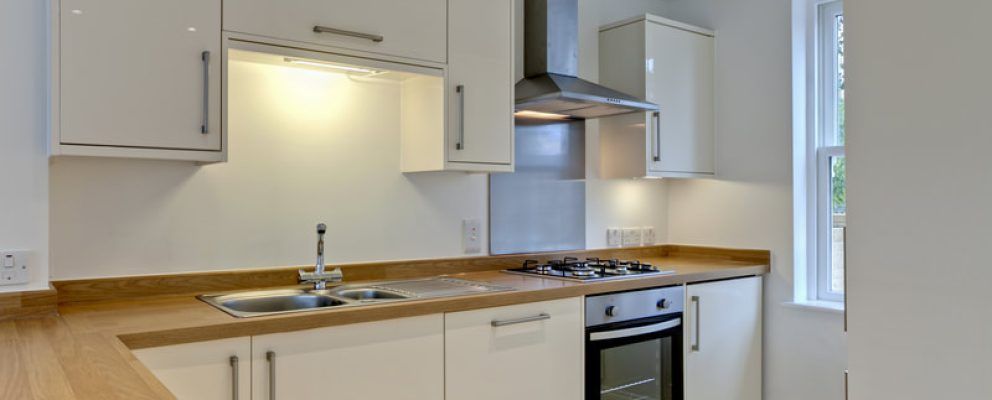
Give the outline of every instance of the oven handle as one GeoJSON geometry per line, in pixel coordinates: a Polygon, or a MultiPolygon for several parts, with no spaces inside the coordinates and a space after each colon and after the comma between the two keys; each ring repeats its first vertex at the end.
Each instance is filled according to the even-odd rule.
{"type": "Polygon", "coordinates": [[[651,333],[659,332],[679,326],[682,322],[681,318],[677,318],[675,319],[655,324],[644,326],[611,331],[595,332],[590,334],[590,341],[598,341],[622,338],[631,337],[651,333]]]}

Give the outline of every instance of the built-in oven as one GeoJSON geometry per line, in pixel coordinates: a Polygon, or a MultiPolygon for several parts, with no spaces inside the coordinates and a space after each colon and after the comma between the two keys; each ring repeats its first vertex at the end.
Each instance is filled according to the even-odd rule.
{"type": "Polygon", "coordinates": [[[586,400],[683,400],[682,375],[683,332],[682,319],[684,304],[684,288],[680,286],[614,293],[586,297],[586,400]]]}

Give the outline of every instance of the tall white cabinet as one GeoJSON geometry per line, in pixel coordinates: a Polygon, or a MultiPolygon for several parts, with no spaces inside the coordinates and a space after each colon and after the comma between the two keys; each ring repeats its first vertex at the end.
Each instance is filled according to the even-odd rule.
{"type": "Polygon", "coordinates": [[[430,315],[257,336],[252,337],[252,400],[359,399],[425,400],[444,398],[444,322],[441,314],[430,315]]]}
{"type": "Polygon", "coordinates": [[[53,0],[54,51],[53,86],[53,119],[52,154],[59,155],[121,156],[216,161],[222,160],[223,140],[221,117],[221,0],[53,0]]]}
{"type": "Polygon", "coordinates": [[[584,329],[582,311],[582,298],[567,299],[445,314],[445,375],[446,400],[578,400],[584,398],[583,373],[584,329]]]}
{"type": "Polygon", "coordinates": [[[714,148],[715,142],[714,103],[714,32],[709,30],[651,15],[644,15],[604,26],[600,30],[600,84],[644,98],[660,107],[658,112],[628,114],[600,119],[601,175],[605,178],[669,177],[713,177],[716,173],[714,148]]]}
{"type": "Polygon", "coordinates": [[[688,285],[684,324],[685,400],[760,400],[762,395],[762,277],[750,277],[737,279],[688,285]]]}
{"type": "Polygon", "coordinates": [[[235,338],[160,347],[136,350],[132,352],[164,385],[178,400],[249,400],[251,396],[251,339],[247,337],[235,338]]]}

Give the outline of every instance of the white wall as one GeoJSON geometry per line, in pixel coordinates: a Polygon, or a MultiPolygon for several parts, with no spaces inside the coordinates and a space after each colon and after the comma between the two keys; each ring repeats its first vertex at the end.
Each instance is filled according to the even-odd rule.
{"type": "MultiPolygon", "coordinates": [[[[305,264],[313,263],[314,239],[313,225],[320,220],[328,222],[328,262],[341,262],[462,256],[460,234],[462,218],[478,218],[485,223],[487,214],[487,177],[459,173],[403,175],[399,173],[398,114],[388,89],[354,90],[346,84],[306,80],[282,87],[290,79],[246,65],[235,65],[232,71],[230,163],[200,167],[180,162],[71,158],[58,159],[52,167],[52,259],[54,279],[63,279],[305,264]],[[306,103],[293,101],[301,96],[309,96],[306,103]],[[347,90],[348,96],[330,96],[347,90]]],[[[587,191],[588,248],[605,247],[605,229],[610,226],[653,226],[659,229],[658,242],[666,242],[666,193],[664,183],[649,181],[599,181],[591,174],[587,191]]],[[[614,5],[606,0],[580,1],[581,75],[595,77],[598,68],[597,33],[598,25],[660,6],[661,2],[645,0],[614,5]]],[[[587,154],[598,154],[595,127],[589,130],[587,154]]],[[[596,159],[589,158],[590,170],[594,175],[596,159]]]]}
{"type": "Polygon", "coordinates": [[[849,250],[848,258],[850,391],[853,400],[894,399],[988,399],[992,393],[992,322],[989,250],[992,238],[992,112],[992,90],[989,16],[992,12],[992,3],[985,1],[874,0],[848,2],[845,7],[847,58],[847,110],[849,250]]]}
{"type": "Polygon", "coordinates": [[[0,3],[0,54],[4,55],[0,67],[0,250],[29,250],[33,252],[31,284],[0,287],[0,291],[47,289],[48,270],[48,166],[46,153],[47,49],[46,2],[34,0],[5,0],[0,3]]]}
{"type": "Polygon", "coordinates": [[[791,9],[789,0],[722,1],[718,0],[668,0],[665,16],[716,30],[717,156],[718,180],[669,180],[669,241],[673,243],[704,244],[773,250],[772,273],[765,279],[764,398],[768,400],[843,400],[843,371],[845,367],[843,323],[841,314],[786,307],[783,303],[793,301],[791,95],[791,9]]]}

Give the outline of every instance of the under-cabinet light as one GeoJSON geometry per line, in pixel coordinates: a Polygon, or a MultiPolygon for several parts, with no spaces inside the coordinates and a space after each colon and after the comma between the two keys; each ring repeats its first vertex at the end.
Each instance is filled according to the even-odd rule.
{"type": "Polygon", "coordinates": [[[514,113],[515,117],[526,118],[544,119],[553,120],[563,120],[571,118],[566,115],[560,114],[539,112],[526,110],[521,110],[514,113]]]}
{"type": "Polygon", "coordinates": [[[343,65],[323,62],[285,57],[283,61],[293,64],[302,65],[325,68],[335,69],[348,72],[368,74],[377,74],[381,72],[373,69],[366,68],[343,65]]]}

